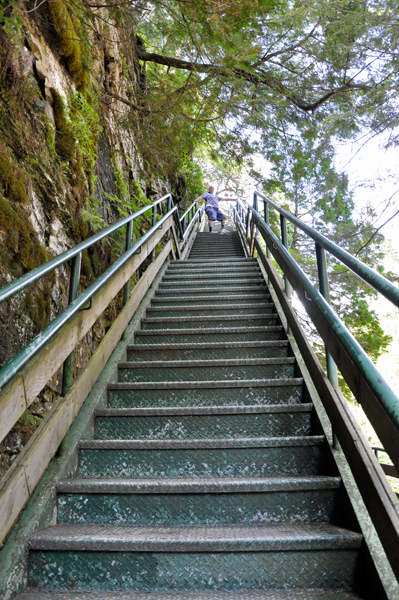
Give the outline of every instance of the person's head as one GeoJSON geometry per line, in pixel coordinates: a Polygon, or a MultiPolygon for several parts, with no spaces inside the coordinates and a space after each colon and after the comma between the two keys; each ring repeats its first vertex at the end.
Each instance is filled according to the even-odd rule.
{"type": "Polygon", "coordinates": [[[208,191],[211,195],[212,194],[214,193],[214,188],[213,186],[209,186],[208,191]]]}

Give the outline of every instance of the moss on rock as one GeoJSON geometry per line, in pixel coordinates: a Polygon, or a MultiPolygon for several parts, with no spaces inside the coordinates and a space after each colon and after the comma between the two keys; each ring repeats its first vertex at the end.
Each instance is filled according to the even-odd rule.
{"type": "Polygon", "coordinates": [[[5,195],[23,204],[26,204],[28,199],[25,183],[25,173],[13,161],[11,155],[3,144],[0,143],[0,191],[5,195]]]}
{"type": "Polygon", "coordinates": [[[80,37],[80,29],[78,21],[74,15],[70,12],[66,3],[61,0],[53,0],[47,3],[47,9],[49,18],[58,34],[63,54],[67,59],[68,69],[74,80],[79,90],[84,94],[86,93],[88,74],[84,63],[86,63],[84,46],[80,37]]]}

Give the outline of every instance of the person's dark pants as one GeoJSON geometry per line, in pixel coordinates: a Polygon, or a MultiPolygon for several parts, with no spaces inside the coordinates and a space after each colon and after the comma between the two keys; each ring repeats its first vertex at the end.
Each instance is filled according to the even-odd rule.
{"type": "Polygon", "coordinates": [[[212,224],[210,224],[214,221],[219,221],[221,222],[226,220],[226,217],[218,208],[214,207],[207,207],[206,210],[206,214],[207,214],[210,226],[211,228],[212,224]]]}

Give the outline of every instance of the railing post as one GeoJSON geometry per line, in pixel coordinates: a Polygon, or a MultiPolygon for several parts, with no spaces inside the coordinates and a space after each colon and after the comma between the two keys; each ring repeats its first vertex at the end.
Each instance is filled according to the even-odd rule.
{"type": "MultiPolygon", "coordinates": [[[[287,249],[288,249],[288,243],[287,228],[286,217],[282,215],[280,215],[281,233],[281,238],[283,246],[287,249]]],[[[288,299],[292,299],[292,287],[288,280],[288,279],[284,274],[285,289],[288,299]]]]}
{"type": "MultiPolygon", "coordinates": [[[[255,252],[255,245],[256,227],[254,219],[254,217],[252,214],[251,238],[250,243],[250,256],[253,257],[255,252]]],[[[256,192],[254,192],[253,199],[253,206],[254,210],[258,211],[258,205],[257,196],[256,192]]]]}
{"type": "MultiPolygon", "coordinates": [[[[79,287],[82,257],[82,253],[81,252],[71,259],[71,269],[68,304],[75,300],[79,293],[79,287]]],[[[74,349],[71,354],[65,359],[63,367],[62,396],[64,397],[68,392],[73,382],[74,356],[74,349]]]]}
{"type": "MultiPolygon", "coordinates": [[[[171,204],[172,200],[170,194],[167,201],[167,213],[169,213],[171,209],[171,204]]],[[[171,236],[171,233],[170,228],[169,228],[166,235],[166,239],[168,242],[171,236]]]]}
{"type": "MultiPolygon", "coordinates": [[[[125,252],[127,252],[131,247],[132,242],[133,226],[133,220],[129,221],[126,227],[126,231],[125,252]]],[[[127,303],[129,299],[130,293],[130,278],[125,284],[123,288],[123,305],[124,307],[127,303]]]]}
{"type": "MultiPolygon", "coordinates": [[[[153,228],[156,224],[157,210],[157,205],[155,205],[153,206],[152,219],[152,226],[153,228]]],[[[155,246],[151,253],[151,262],[154,262],[155,258],[155,246]]]]}
{"type": "MultiPolygon", "coordinates": [[[[316,242],[315,245],[316,248],[317,264],[319,283],[320,292],[330,305],[329,285],[328,278],[326,257],[324,248],[322,247],[316,242]]],[[[325,348],[327,372],[327,376],[335,390],[339,390],[337,367],[330,353],[325,348]]]]}
{"type": "Polygon", "coordinates": [[[247,209],[245,225],[246,239],[250,238],[249,237],[250,216],[250,211],[248,207],[247,209]]]}
{"type": "MultiPolygon", "coordinates": [[[[270,225],[269,205],[268,203],[265,199],[264,202],[264,218],[265,222],[269,227],[270,225]]],[[[266,254],[267,258],[270,258],[270,251],[268,247],[266,241],[266,254]]]]}

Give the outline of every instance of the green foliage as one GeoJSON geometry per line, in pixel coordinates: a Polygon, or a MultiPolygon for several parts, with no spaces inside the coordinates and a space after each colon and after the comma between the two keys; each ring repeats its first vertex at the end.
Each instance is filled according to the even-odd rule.
{"type": "Polygon", "coordinates": [[[179,170],[179,174],[181,174],[184,180],[186,196],[192,200],[202,194],[204,189],[204,183],[203,172],[202,167],[191,159],[183,159],[180,166],[179,170]]]}
{"type": "Polygon", "coordinates": [[[83,185],[87,177],[89,184],[89,193],[93,193],[94,189],[95,176],[94,171],[97,158],[97,145],[99,136],[102,130],[100,123],[100,118],[94,107],[90,105],[80,92],[71,92],[66,102],[57,90],[53,89],[52,93],[54,98],[53,107],[58,135],[56,139],[56,150],[64,160],[72,163],[81,178],[83,185]]]}
{"type": "Polygon", "coordinates": [[[0,26],[8,37],[8,38],[16,43],[20,43],[20,34],[23,21],[20,13],[18,9],[18,2],[15,0],[0,0],[0,26]]]}
{"type": "Polygon", "coordinates": [[[26,410],[21,416],[13,428],[18,431],[22,430],[31,429],[35,430],[39,426],[43,419],[42,418],[32,414],[26,410]]]}
{"type": "MultiPolygon", "coordinates": [[[[349,190],[347,176],[337,173],[333,165],[333,146],[317,135],[317,130],[304,119],[297,121],[297,129],[284,137],[272,136],[266,157],[272,162],[270,177],[262,181],[265,192],[282,206],[313,227],[351,254],[358,254],[358,258],[374,268],[383,269],[384,253],[382,246],[383,237],[375,232],[372,224],[376,216],[370,206],[355,218],[353,197],[349,190]]],[[[376,295],[372,289],[332,256],[328,254],[328,267],[331,302],[333,308],[372,360],[376,361],[392,342],[392,337],[383,331],[376,313],[370,306],[376,295]]],[[[318,286],[317,267],[313,240],[290,223],[288,230],[291,253],[314,284],[318,286]]],[[[324,363],[324,347],[312,324],[303,316],[307,330],[320,358],[324,363]]],[[[341,379],[341,388],[349,400],[353,398],[347,385],[341,379]]]]}

